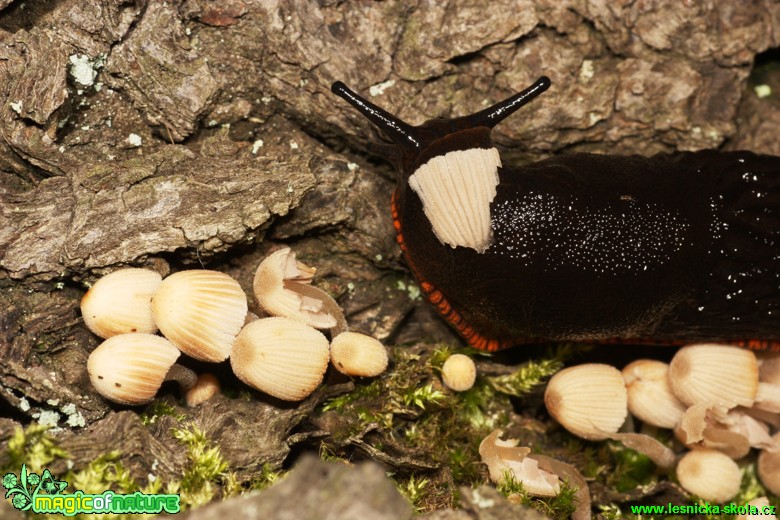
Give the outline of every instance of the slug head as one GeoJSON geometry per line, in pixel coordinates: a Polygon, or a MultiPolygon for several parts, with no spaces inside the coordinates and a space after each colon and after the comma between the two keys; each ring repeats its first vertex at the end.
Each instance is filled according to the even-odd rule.
{"type": "Polygon", "coordinates": [[[392,140],[398,153],[395,160],[400,161],[399,168],[407,178],[421,165],[433,157],[446,154],[450,151],[492,147],[489,135],[492,128],[520,108],[548,89],[551,83],[548,77],[542,76],[532,85],[520,92],[492,106],[471,115],[450,119],[440,118],[432,119],[418,126],[412,126],[363,98],[339,81],[332,85],[331,91],[348,102],[392,140]]]}

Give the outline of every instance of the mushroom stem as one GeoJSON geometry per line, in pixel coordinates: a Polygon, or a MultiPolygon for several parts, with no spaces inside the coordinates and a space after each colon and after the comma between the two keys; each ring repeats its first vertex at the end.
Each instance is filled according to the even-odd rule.
{"type": "Polygon", "coordinates": [[[190,369],[178,364],[173,364],[166,375],[163,381],[176,381],[180,386],[185,391],[193,387],[197,380],[197,374],[190,369]]]}

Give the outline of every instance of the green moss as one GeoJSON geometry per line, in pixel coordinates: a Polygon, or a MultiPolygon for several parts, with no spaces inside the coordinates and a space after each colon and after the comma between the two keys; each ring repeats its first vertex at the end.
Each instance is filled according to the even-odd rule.
{"type": "Polygon", "coordinates": [[[656,466],[647,456],[628,448],[617,442],[608,443],[613,452],[613,457],[615,464],[614,468],[607,473],[606,481],[609,486],[620,492],[626,492],[641,486],[647,485],[655,480],[656,472],[656,466]]]}
{"type": "Polygon", "coordinates": [[[396,485],[398,489],[409,501],[416,512],[421,512],[425,510],[425,505],[427,498],[430,481],[427,477],[423,477],[412,474],[411,476],[403,481],[396,481],[396,485]]]}
{"type": "Polygon", "coordinates": [[[216,489],[232,478],[228,476],[228,464],[222,457],[218,446],[213,446],[211,442],[200,429],[193,425],[184,428],[172,430],[173,436],[186,447],[189,463],[182,476],[181,481],[169,484],[166,489],[166,493],[180,493],[182,505],[193,507],[210,502],[216,494],[216,489]]]}
{"type": "Polygon", "coordinates": [[[382,388],[381,380],[375,380],[366,384],[357,384],[354,390],[350,392],[327,400],[322,407],[322,411],[339,411],[344,409],[351,403],[364,399],[374,398],[380,395],[382,388]]]}
{"type": "Polygon", "coordinates": [[[558,347],[551,358],[539,360],[529,360],[512,373],[504,376],[488,377],[486,381],[498,392],[513,396],[521,396],[530,392],[543,383],[546,379],[554,374],[562,368],[565,361],[574,355],[575,347],[569,343],[558,347]]]}
{"type": "Polygon", "coordinates": [[[428,406],[440,404],[447,396],[441,391],[434,389],[432,383],[425,386],[416,388],[408,389],[400,395],[401,400],[405,406],[415,406],[423,410],[428,406]]]}
{"type": "Polygon", "coordinates": [[[84,469],[68,473],[64,479],[69,482],[72,488],[91,494],[98,494],[110,489],[120,493],[131,493],[141,489],[120,460],[121,452],[114,451],[102,455],[87,465],[84,469]]]}
{"type": "Polygon", "coordinates": [[[522,483],[516,480],[511,472],[508,469],[504,474],[501,482],[497,484],[497,490],[506,497],[513,503],[519,503],[533,508],[551,518],[563,520],[569,518],[576,508],[575,502],[576,492],[576,488],[570,485],[565,481],[562,483],[560,491],[555,497],[539,497],[530,495],[524,488],[522,483]]]}
{"type": "Polygon", "coordinates": [[[39,473],[57,458],[66,459],[70,458],[69,454],[56,443],[52,438],[47,435],[48,426],[34,424],[24,429],[18,427],[8,442],[7,449],[8,464],[3,468],[4,472],[18,472],[24,463],[30,472],[39,473]]]}
{"type": "Polygon", "coordinates": [[[148,426],[155,423],[159,417],[170,416],[180,422],[187,418],[182,413],[177,413],[175,407],[167,402],[162,400],[155,400],[146,407],[143,413],[139,414],[143,424],[148,426]]]}

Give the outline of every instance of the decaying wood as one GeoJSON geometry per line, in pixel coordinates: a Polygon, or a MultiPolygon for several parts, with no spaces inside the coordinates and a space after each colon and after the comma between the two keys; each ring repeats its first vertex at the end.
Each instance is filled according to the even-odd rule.
{"type": "MultiPolygon", "coordinates": [[[[759,98],[747,87],[755,55],[780,44],[780,4],[769,0],[750,2],[606,2],[526,0],[430,2],[414,1],[353,2],[290,0],[171,1],[125,0],[26,2],[0,1],[0,395],[20,424],[45,419],[60,428],[75,457],[95,455],[88,447],[110,447],[109,429],[123,432],[131,468],[142,478],[151,464],[150,454],[168,459],[160,471],[177,472],[182,451],[160,443],[166,421],[146,432],[133,411],[121,411],[95,394],[87,379],[85,360],[98,341],[79,320],[78,303],[87,283],[120,266],[145,265],[162,272],[203,264],[231,273],[248,289],[258,260],[280,242],[291,244],[307,263],[319,266],[318,281],[345,307],[352,326],[385,340],[454,337],[419,299],[400,260],[388,211],[392,175],[389,166],[368,152],[367,140],[379,138],[371,125],[328,91],[333,80],[342,80],[414,125],[432,117],[468,114],[525,86],[544,73],[554,81],[549,92],[493,132],[508,157],[524,160],[567,151],[637,153],[722,147],[780,154],[780,112],[771,98],[759,98]],[[156,448],[143,454],[146,441],[156,448]]],[[[312,411],[317,399],[286,408],[264,401],[237,404],[223,399],[189,415],[217,442],[233,465],[248,472],[267,463],[279,467],[290,450],[284,440],[312,411]],[[263,449],[241,451],[252,440],[263,449]]],[[[778,73],[763,71],[759,80],[779,91],[778,73]]]]}

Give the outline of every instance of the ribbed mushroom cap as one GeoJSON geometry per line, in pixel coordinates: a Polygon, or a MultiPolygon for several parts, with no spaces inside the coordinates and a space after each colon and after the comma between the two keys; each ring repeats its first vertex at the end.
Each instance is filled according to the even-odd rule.
{"type": "Polygon", "coordinates": [[[143,333],[153,333],[157,331],[151,308],[151,298],[160,286],[162,279],[158,273],[150,270],[138,268],[126,268],[111,273],[99,279],[87,292],[81,300],[81,312],[86,325],[95,334],[105,339],[116,335],[136,332],[143,333]]]}
{"type": "Polygon", "coordinates": [[[658,361],[645,359],[641,359],[631,363],[624,368],[622,372],[627,389],[628,403],[628,409],[634,416],[647,423],[662,428],[672,429],[678,424],[686,407],[672,394],[668,379],[668,364],[658,361]]]}
{"type": "Polygon", "coordinates": [[[180,355],[180,351],[167,340],[159,336],[148,334],[134,333],[113,336],[99,345],[89,356],[87,367],[91,383],[100,394],[117,403],[132,405],[142,404],[152,400],[165,379],[168,372],[180,355]]]}
{"type": "Polygon", "coordinates": [[[229,356],[233,342],[244,323],[248,308],[246,296],[237,281],[224,273],[208,270],[189,270],[176,273],[166,278],[152,299],[152,308],[155,320],[161,332],[177,347],[186,354],[197,359],[210,362],[222,362],[229,356]]]}
{"type": "Polygon", "coordinates": [[[737,464],[730,458],[717,450],[707,449],[696,449],[683,456],[678,464],[676,473],[681,486],[689,492],[705,500],[715,503],[723,503],[729,501],[739,492],[742,476],[741,472],[737,464]]]}
{"type": "Polygon", "coordinates": [[[758,365],[755,355],[748,350],[730,346],[707,344],[686,346],[679,350],[671,361],[669,369],[669,381],[672,391],[680,401],[689,406],[702,402],[715,403],[731,408],[739,405],[749,407],[753,405],[758,389],[758,365]]]}
{"type": "Polygon", "coordinates": [[[573,434],[591,440],[602,440],[618,430],[627,417],[627,392],[622,375],[615,367],[602,364],[585,364],[567,368],[556,373],[549,382],[544,397],[545,404],[550,414],[563,426],[573,434]]]}
{"type": "Polygon", "coordinates": [[[350,376],[373,377],[384,372],[388,364],[388,356],[385,348],[376,338],[355,332],[343,332],[334,338],[330,347],[331,362],[338,371],[350,376]]]}
{"type": "Polygon", "coordinates": [[[305,398],[321,383],[329,361],[329,343],[324,335],[308,325],[288,318],[275,317],[256,320],[245,326],[236,339],[230,359],[231,365],[236,376],[248,385],[277,398],[290,401],[297,401],[305,398]]]}

